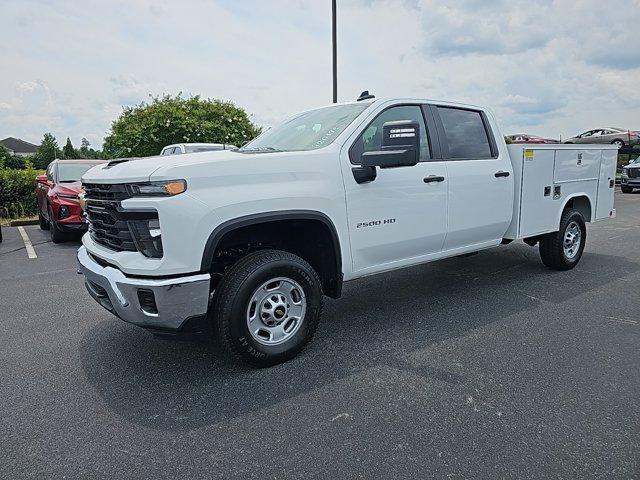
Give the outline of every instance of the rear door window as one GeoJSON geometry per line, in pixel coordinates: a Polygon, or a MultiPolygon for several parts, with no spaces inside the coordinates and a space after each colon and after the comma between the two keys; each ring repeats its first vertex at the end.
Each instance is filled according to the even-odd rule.
{"type": "Polygon", "coordinates": [[[436,107],[441,121],[444,132],[445,156],[450,159],[485,159],[494,157],[489,136],[484,118],[479,111],[448,107],[436,107]]]}

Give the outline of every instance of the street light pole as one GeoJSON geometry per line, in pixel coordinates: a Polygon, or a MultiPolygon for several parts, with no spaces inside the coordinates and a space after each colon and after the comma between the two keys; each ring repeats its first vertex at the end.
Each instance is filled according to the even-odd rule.
{"type": "Polygon", "coordinates": [[[337,103],[337,39],[336,4],[336,0],[332,0],[332,35],[333,73],[333,103],[337,103]]]}

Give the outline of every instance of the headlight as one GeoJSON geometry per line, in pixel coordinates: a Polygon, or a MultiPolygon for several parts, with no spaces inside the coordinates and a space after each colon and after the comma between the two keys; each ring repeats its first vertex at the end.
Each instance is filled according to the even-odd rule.
{"type": "Polygon", "coordinates": [[[127,187],[131,196],[173,196],[184,192],[187,188],[187,184],[185,180],[172,180],[168,181],[160,181],[128,184],[127,187]]]}
{"type": "Polygon", "coordinates": [[[626,169],[623,169],[622,174],[621,173],[622,178],[628,178],[628,173],[626,169]]]}
{"type": "Polygon", "coordinates": [[[163,255],[163,250],[159,220],[157,217],[152,219],[134,220],[128,220],[129,228],[132,234],[134,242],[138,250],[144,255],[151,258],[161,258],[163,255]]]}
{"type": "Polygon", "coordinates": [[[78,201],[78,195],[70,194],[58,194],[57,196],[64,199],[73,200],[78,201]]]}

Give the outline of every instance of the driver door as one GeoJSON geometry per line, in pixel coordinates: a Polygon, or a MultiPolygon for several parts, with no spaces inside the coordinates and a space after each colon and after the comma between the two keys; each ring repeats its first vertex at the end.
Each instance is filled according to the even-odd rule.
{"type": "Polygon", "coordinates": [[[347,209],[354,272],[362,274],[386,270],[413,263],[419,263],[420,259],[439,254],[442,250],[446,233],[447,211],[447,184],[446,164],[441,161],[433,161],[433,142],[430,142],[425,114],[430,113],[420,105],[397,105],[384,109],[360,132],[354,142],[347,145],[349,159],[343,159],[342,166],[346,193],[347,209]],[[393,168],[377,168],[376,177],[372,182],[356,183],[352,169],[360,164],[362,153],[370,151],[379,151],[381,147],[383,124],[391,121],[416,121],[420,128],[420,145],[419,162],[414,166],[405,166],[393,168]]]}

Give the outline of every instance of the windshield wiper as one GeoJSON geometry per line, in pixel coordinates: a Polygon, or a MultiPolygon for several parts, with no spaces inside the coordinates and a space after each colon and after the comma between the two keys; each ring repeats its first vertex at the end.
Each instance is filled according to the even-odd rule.
{"type": "Polygon", "coordinates": [[[275,147],[257,147],[253,148],[242,148],[237,151],[244,152],[281,152],[282,150],[274,148],[275,147]]]}

